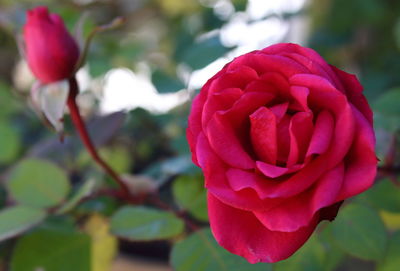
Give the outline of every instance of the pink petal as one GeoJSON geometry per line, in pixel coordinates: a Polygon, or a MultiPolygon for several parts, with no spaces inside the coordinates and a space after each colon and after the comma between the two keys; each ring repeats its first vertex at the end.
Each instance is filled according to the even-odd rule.
{"type": "Polygon", "coordinates": [[[304,112],[297,112],[292,118],[290,122],[289,128],[290,140],[290,149],[288,158],[287,163],[287,167],[290,167],[298,163],[302,163],[306,151],[309,144],[310,139],[313,132],[313,123],[312,119],[313,117],[312,113],[304,112]]]}
{"type": "Polygon", "coordinates": [[[335,126],[334,135],[331,146],[335,146],[328,150],[329,155],[326,161],[330,168],[342,161],[344,157],[347,153],[352,143],[354,135],[354,117],[351,108],[345,95],[339,91],[330,83],[325,79],[315,75],[305,74],[299,74],[290,78],[290,81],[295,85],[299,85],[307,87],[310,89],[309,102],[312,106],[318,107],[324,110],[329,110],[333,115],[336,121],[335,126]]]}
{"type": "Polygon", "coordinates": [[[293,165],[290,167],[281,167],[265,163],[261,161],[256,161],[256,168],[263,174],[267,177],[272,178],[277,178],[282,176],[286,174],[289,174],[295,172],[304,167],[304,165],[293,165]]]}
{"type": "Polygon", "coordinates": [[[269,55],[259,51],[256,51],[237,58],[230,64],[229,63],[228,70],[235,69],[242,66],[247,66],[251,67],[260,75],[269,72],[276,72],[281,73],[284,77],[289,78],[295,74],[303,73],[307,73],[307,69],[303,66],[299,64],[295,61],[289,58],[283,56],[275,55],[269,55]]]}
{"type": "MultiPolygon", "coordinates": [[[[329,80],[334,86],[340,90],[343,90],[343,86],[342,84],[336,75],[332,70],[329,64],[327,64],[318,54],[317,58],[314,54],[313,56],[315,57],[304,56],[298,53],[285,53],[281,54],[292,59],[303,65],[308,69],[310,73],[320,76],[329,80]]],[[[314,50],[313,52],[317,54],[314,50]]],[[[304,49],[308,49],[310,48],[306,48],[304,49]]]]}
{"type": "Polygon", "coordinates": [[[288,108],[289,103],[287,102],[279,104],[270,107],[269,109],[275,114],[277,122],[280,122],[286,113],[288,108]]]}
{"type": "Polygon", "coordinates": [[[281,204],[271,209],[265,211],[261,211],[254,212],[255,216],[262,222],[265,227],[272,231],[276,231],[291,232],[296,231],[305,226],[308,225],[315,215],[320,209],[331,205],[336,202],[336,199],[342,185],[344,172],[344,167],[342,162],[339,166],[327,172],[315,183],[314,188],[297,196],[288,199],[281,204]]]}
{"type": "Polygon", "coordinates": [[[278,123],[277,128],[277,133],[278,157],[278,161],[282,163],[286,163],[288,155],[290,148],[290,136],[289,132],[290,116],[288,115],[284,115],[280,122],[278,123]]]}
{"type": "Polygon", "coordinates": [[[227,121],[229,121],[235,129],[242,129],[236,132],[242,133],[247,132],[249,130],[243,131],[243,125],[248,124],[249,120],[249,115],[251,114],[259,108],[265,105],[274,98],[273,94],[266,92],[245,92],[236,102],[232,107],[232,108],[220,113],[225,116],[227,121]]]}
{"type": "Polygon", "coordinates": [[[190,130],[192,135],[196,137],[202,130],[202,119],[203,109],[204,105],[207,100],[210,90],[210,86],[211,84],[215,79],[220,77],[225,71],[223,68],[221,71],[220,71],[211,78],[206,83],[202,88],[199,94],[193,99],[191,107],[191,111],[188,120],[188,130],[190,130]]]}
{"type": "Polygon", "coordinates": [[[375,155],[374,149],[375,145],[375,138],[373,129],[368,120],[354,107],[353,108],[354,113],[356,120],[356,133],[353,144],[350,149],[346,157],[346,168],[343,188],[337,200],[340,201],[358,194],[364,191],[373,185],[377,170],[377,163],[378,161],[375,155]]]}
{"type": "Polygon", "coordinates": [[[283,181],[275,182],[275,185],[271,185],[267,192],[265,190],[265,195],[269,198],[287,198],[292,197],[306,190],[328,170],[327,164],[324,157],[318,157],[310,162],[295,174],[283,181]]]}
{"type": "MultiPolygon", "coordinates": [[[[296,111],[302,111],[306,112],[310,111],[307,100],[308,98],[309,93],[309,89],[305,87],[297,86],[292,86],[290,89],[291,94],[295,101],[297,106],[296,107],[296,111]]],[[[293,107],[291,104],[291,108],[293,107]]]]}
{"type": "Polygon", "coordinates": [[[245,169],[254,168],[254,162],[248,153],[251,149],[249,137],[249,115],[257,109],[265,104],[273,98],[273,95],[269,93],[259,92],[249,92],[243,94],[229,110],[215,113],[209,122],[206,131],[205,131],[212,147],[222,160],[234,167],[242,168],[245,169]]]}
{"type": "Polygon", "coordinates": [[[240,209],[253,211],[267,209],[276,205],[281,200],[269,199],[261,200],[253,189],[246,189],[238,191],[233,190],[227,180],[226,174],[229,168],[212,150],[205,136],[201,133],[198,138],[197,151],[197,157],[200,166],[203,170],[205,178],[205,185],[209,192],[225,203],[240,209]]]}
{"type": "Polygon", "coordinates": [[[223,90],[219,92],[215,92],[209,96],[205,103],[203,108],[202,121],[202,126],[204,131],[208,122],[216,111],[223,111],[231,108],[234,103],[239,99],[243,92],[238,88],[229,88],[223,90]]]}
{"type": "Polygon", "coordinates": [[[219,244],[229,251],[246,258],[250,263],[265,262],[276,262],[288,258],[305,243],[315,229],[317,223],[317,219],[312,220],[309,225],[295,232],[279,232],[271,231],[264,227],[252,213],[233,208],[223,203],[213,196],[212,194],[208,193],[208,206],[211,228],[214,236],[219,244]]]}
{"type": "Polygon", "coordinates": [[[330,79],[331,79],[335,86],[341,90],[344,89],[340,81],[335,74],[330,68],[330,65],[314,50],[310,48],[303,47],[296,44],[290,43],[280,43],[267,47],[261,51],[268,54],[288,54],[292,53],[304,56],[305,57],[303,60],[297,59],[297,61],[301,63],[305,66],[309,68],[311,72],[315,73],[315,72],[310,65],[306,63],[309,61],[318,64],[320,68],[324,70],[324,72],[328,74],[330,79]]]}
{"type": "Polygon", "coordinates": [[[341,81],[345,88],[347,96],[352,104],[354,104],[357,109],[361,112],[371,125],[373,124],[373,114],[364,95],[362,94],[363,90],[362,86],[355,75],[347,73],[333,66],[331,66],[332,69],[337,75],[341,81]]]}
{"type": "Polygon", "coordinates": [[[202,127],[201,123],[203,108],[205,102],[208,94],[209,88],[210,83],[211,85],[211,78],[203,87],[198,95],[193,100],[191,108],[191,112],[188,118],[188,126],[186,135],[192,155],[192,160],[197,166],[198,164],[196,153],[196,149],[197,139],[198,135],[202,132],[202,127]]]}
{"type": "Polygon", "coordinates": [[[237,88],[244,89],[247,84],[253,81],[258,79],[258,76],[255,70],[247,66],[241,66],[234,69],[227,70],[212,82],[210,86],[210,93],[217,92],[229,88],[237,88]]]}
{"type": "Polygon", "coordinates": [[[325,110],[319,113],[317,117],[313,135],[312,136],[309,147],[307,151],[306,157],[310,157],[314,154],[320,154],[325,153],[328,149],[330,145],[333,136],[334,126],[334,120],[332,116],[329,112],[325,110]]]}
{"type": "Polygon", "coordinates": [[[276,93],[277,94],[281,97],[289,98],[290,97],[289,92],[290,86],[287,78],[284,77],[281,73],[274,71],[269,71],[271,72],[266,72],[259,77],[261,81],[267,82],[270,85],[272,85],[276,87],[274,89],[276,93]]]}
{"type": "Polygon", "coordinates": [[[271,164],[275,164],[277,157],[276,119],[275,115],[270,110],[265,107],[261,107],[250,116],[251,127],[250,132],[251,139],[254,151],[261,160],[271,164]]]}
{"type": "Polygon", "coordinates": [[[256,173],[243,170],[234,168],[231,168],[226,171],[226,176],[230,186],[234,191],[240,191],[246,189],[251,189],[255,191],[260,199],[264,199],[268,197],[268,193],[269,189],[272,185],[276,184],[276,181],[269,179],[264,178],[257,174],[256,173]]]}
{"type": "Polygon", "coordinates": [[[254,168],[254,162],[253,160],[246,151],[236,135],[234,130],[232,126],[225,120],[224,120],[223,116],[217,113],[209,122],[207,128],[207,137],[212,148],[215,152],[223,161],[231,166],[244,169],[249,169],[254,168]]]}

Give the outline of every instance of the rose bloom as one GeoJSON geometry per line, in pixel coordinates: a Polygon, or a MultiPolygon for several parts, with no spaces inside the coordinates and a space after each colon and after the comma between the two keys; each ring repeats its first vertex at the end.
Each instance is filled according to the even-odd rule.
{"type": "Polygon", "coordinates": [[[305,243],[321,220],[334,218],[342,201],[366,190],[372,185],[376,174],[377,160],[374,151],[375,139],[372,123],[373,119],[372,112],[362,92],[362,87],[356,77],[327,64],[314,50],[294,44],[278,44],[240,56],[228,64],[207,82],[193,102],[188,124],[187,135],[194,163],[203,169],[205,177],[205,186],[208,191],[208,207],[211,229],[218,243],[232,253],[245,257],[250,263],[263,262],[275,262],[288,258],[305,243]]]}
{"type": "Polygon", "coordinates": [[[75,70],[75,66],[79,57],[79,49],[77,44],[67,30],[60,16],[56,14],[49,14],[47,7],[41,6],[27,12],[27,21],[23,29],[23,34],[25,45],[25,52],[28,64],[34,75],[43,83],[50,83],[69,78],[75,70]]]}

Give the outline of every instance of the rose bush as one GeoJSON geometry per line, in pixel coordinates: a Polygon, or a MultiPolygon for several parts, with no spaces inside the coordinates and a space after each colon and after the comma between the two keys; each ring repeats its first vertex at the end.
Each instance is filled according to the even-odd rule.
{"type": "Polygon", "coordinates": [[[208,81],[193,102],[188,124],[187,135],[194,163],[201,167],[205,176],[205,186],[208,191],[208,207],[212,231],[219,244],[231,252],[245,257],[251,263],[280,261],[290,256],[305,243],[321,220],[334,218],[342,201],[367,189],[372,185],[375,177],[377,160],[374,151],[375,139],[372,124],[372,112],[362,92],[362,87],[356,77],[327,64],[314,50],[293,44],[278,44],[237,57],[208,81]]]}
{"type": "Polygon", "coordinates": [[[77,62],[79,58],[79,49],[77,43],[68,32],[61,17],[57,14],[49,14],[47,7],[40,6],[27,12],[27,21],[24,27],[23,32],[25,44],[25,52],[27,61],[30,68],[36,77],[43,83],[50,83],[69,78],[74,71],[77,62]]]}

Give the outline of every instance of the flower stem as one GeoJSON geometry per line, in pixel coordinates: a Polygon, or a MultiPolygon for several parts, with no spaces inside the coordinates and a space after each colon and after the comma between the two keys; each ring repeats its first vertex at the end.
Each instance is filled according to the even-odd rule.
{"type": "Polygon", "coordinates": [[[120,177],[99,155],[90,137],[83,120],[80,114],[79,109],[76,103],[76,98],[79,92],[79,88],[75,77],[69,78],[70,90],[68,98],[67,103],[70,113],[72,121],[84,145],[89,153],[98,165],[112,178],[113,178],[118,185],[120,190],[119,191],[120,196],[126,200],[132,202],[133,198],[130,193],[128,187],[124,181],[120,177]]]}

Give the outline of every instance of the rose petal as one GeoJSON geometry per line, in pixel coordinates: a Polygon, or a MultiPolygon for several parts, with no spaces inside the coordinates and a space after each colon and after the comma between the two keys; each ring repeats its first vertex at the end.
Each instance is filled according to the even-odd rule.
{"type": "Polygon", "coordinates": [[[262,222],[265,227],[272,231],[293,232],[309,224],[309,223],[320,209],[331,205],[335,203],[343,181],[344,167],[343,162],[340,165],[324,174],[314,186],[314,188],[295,197],[288,199],[281,204],[271,209],[264,211],[260,211],[254,212],[255,216],[262,222]]]}
{"type": "Polygon", "coordinates": [[[295,109],[296,111],[300,111],[309,112],[310,110],[308,106],[308,102],[307,101],[309,93],[309,89],[305,87],[297,86],[292,86],[290,89],[291,94],[294,99],[295,102],[294,107],[291,103],[290,107],[291,109],[295,109]]]}
{"type": "Polygon", "coordinates": [[[214,236],[218,243],[226,249],[231,252],[246,258],[250,263],[265,262],[276,262],[287,258],[290,256],[306,242],[315,228],[317,223],[317,219],[313,219],[309,225],[295,232],[285,233],[287,232],[277,232],[271,231],[264,227],[252,213],[233,208],[223,203],[213,196],[212,194],[208,193],[208,208],[211,228],[214,236]]]}
{"type": "Polygon", "coordinates": [[[375,143],[375,138],[373,130],[367,119],[353,106],[352,108],[356,119],[356,133],[354,141],[345,159],[346,165],[345,177],[343,187],[337,200],[339,201],[356,195],[364,191],[373,185],[377,170],[377,163],[378,161],[375,155],[374,149],[375,143]]]}
{"type": "Polygon", "coordinates": [[[321,62],[319,63],[314,59],[307,57],[304,56],[298,53],[285,53],[281,54],[292,59],[305,66],[310,72],[311,73],[322,77],[327,79],[328,80],[337,88],[342,91],[343,90],[343,86],[336,75],[331,69],[330,65],[328,64],[321,58],[321,62]]]}
{"type": "Polygon", "coordinates": [[[304,165],[293,165],[289,167],[281,167],[273,165],[268,164],[261,161],[256,161],[256,168],[263,174],[267,177],[272,178],[277,178],[283,176],[283,175],[292,173],[304,167],[304,165]]]}
{"type": "Polygon", "coordinates": [[[255,191],[260,199],[264,199],[268,197],[268,193],[266,193],[272,185],[276,184],[276,181],[262,177],[258,174],[251,172],[239,169],[233,168],[229,168],[226,173],[227,180],[230,186],[233,190],[237,192],[246,189],[251,189],[255,191]]]}
{"type": "Polygon", "coordinates": [[[251,67],[260,75],[269,72],[277,72],[282,74],[287,78],[289,78],[295,74],[304,73],[308,72],[306,68],[295,61],[289,58],[283,56],[275,55],[269,55],[259,51],[254,52],[237,58],[232,62],[228,65],[228,70],[234,70],[239,67],[246,66],[251,67]]]}
{"type": "Polygon", "coordinates": [[[286,163],[290,148],[290,137],[289,130],[290,120],[290,116],[288,115],[284,115],[280,122],[278,123],[277,128],[277,132],[278,158],[278,162],[283,163],[281,164],[286,164],[286,163]]]}
{"type": "Polygon", "coordinates": [[[233,104],[239,99],[242,94],[242,90],[238,88],[228,88],[218,92],[211,94],[204,104],[202,116],[202,124],[203,130],[206,130],[206,126],[213,114],[217,111],[224,111],[232,107],[233,104]]]}
{"type": "Polygon", "coordinates": [[[251,127],[250,132],[251,139],[254,151],[261,160],[271,164],[275,164],[277,157],[277,143],[276,120],[276,116],[270,110],[265,107],[261,107],[250,116],[251,127]]]}
{"type": "Polygon", "coordinates": [[[306,157],[308,158],[315,154],[321,154],[326,152],[330,146],[331,140],[333,136],[334,126],[334,120],[330,112],[325,110],[319,113],[317,117],[313,135],[312,136],[309,147],[307,151],[306,157]]]}
{"type": "Polygon", "coordinates": [[[363,90],[362,86],[355,75],[344,72],[333,66],[331,66],[332,69],[337,75],[345,87],[346,93],[349,100],[364,116],[368,121],[371,126],[373,123],[373,113],[364,95],[362,94],[363,90]]]}
{"type": "Polygon", "coordinates": [[[209,192],[225,203],[240,209],[253,211],[258,210],[262,210],[270,208],[281,202],[281,200],[269,199],[261,200],[255,191],[250,189],[245,189],[237,192],[233,190],[228,182],[226,174],[229,168],[212,150],[205,136],[201,133],[198,138],[197,151],[198,156],[197,157],[200,166],[203,170],[205,177],[205,185],[209,192]]]}
{"type": "Polygon", "coordinates": [[[270,107],[269,109],[275,114],[277,122],[280,122],[286,113],[288,108],[289,103],[287,102],[279,104],[270,107]]]}
{"type": "Polygon", "coordinates": [[[248,147],[245,145],[249,143],[248,133],[249,125],[249,115],[257,109],[265,104],[273,98],[272,94],[260,92],[249,92],[243,94],[237,102],[227,111],[215,113],[209,122],[205,131],[213,149],[223,161],[234,167],[246,169],[254,168],[254,162],[248,153],[248,147]]]}
{"type": "Polygon", "coordinates": [[[196,148],[197,138],[199,134],[202,130],[202,118],[203,106],[206,101],[211,83],[222,74],[226,71],[223,69],[206,82],[206,83],[202,88],[199,94],[193,100],[191,108],[191,112],[188,118],[187,138],[192,155],[192,160],[197,166],[198,164],[196,153],[196,148]]]}
{"type": "Polygon", "coordinates": [[[319,107],[324,110],[328,110],[333,113],[336,123],[331,146],[335,146],[333,150],[328,152],[329,156],[326,160],[328,167],[332,167],[342,160],[350,148],[354,135],[354,116],[346,97],[325,79],[315,75],[307,74],[299,74],[290,78],[290,81],[295,85],[299,85],[307,87],[310,89],[309,102],[312,106],[319,107]]]}
{"type": "Polygon", "coordinates": [[[255,70],[247,66],[239,66],[234,69],[231,69],[222,74],[217,78],[211,82],[210,87],[210,93],[218,92],[228,88],[237,88],[244,89],[247,84],[253,81],[258,79],[258,76],[255,70]]]}
{"type": "Polygon", "coordinates": [[[289,91],[290,87],[289,83],[287,78],[286,78],[280,73],[270,71],[272,72],[266,72],[259,77],[260,81],[265,82],[276,87],[273,89],[275,90],[275,94],[286,99],[289,99],[290,97],[289,91]]]}
{"type": "Polygon", "coordinates": [[[249,155],[243,147],[241,143],[236,135],[232,126],[219,114],[215,114],[208,124],[207,129],[207,137],[209,141],[212,148],[215,152],[223,161],[231,166],[244,169],[249,169],[254,168],[254,161],[249,155]]]}
{"type": "MultiPolygon", "coordinates": [[[[307,59],[316,63],[327,73],[332,80],[334,84],[338,89],[342,90],[343,88],[342,84],[333,71],[329,68],[330,66],[316,51],[310,48],[300,46],[296,44],[290,43],[282,43],[270,46],[261,51],[268,54],[278,54],[295,53],[303,56],[307,59]]],[[[305,67],[309,66],[304,63],[303,64],[305,67]]]]}
{"type": "Polygon", "coordinates": [[[310,139],[313,132],[313,122],[312,120],[313,116],[311,112],[300,112],[295,114],[292,118],[290,122],[289,128],[290,140],[290,149],[288,158],[287,163],[287,167],[291,167],[297,163],[302,163],[306,151],[309,144],[310,139]]]}

